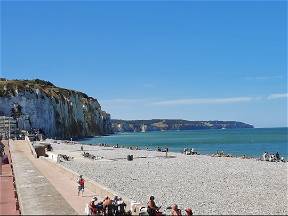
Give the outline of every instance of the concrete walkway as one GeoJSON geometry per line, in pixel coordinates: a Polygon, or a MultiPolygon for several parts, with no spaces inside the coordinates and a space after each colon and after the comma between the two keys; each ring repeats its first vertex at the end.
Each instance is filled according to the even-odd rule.
{"type": "Polygon", "coordinates": [[[77,184],[74,178],[70,175],[69,175],[56,165],[44,159],[38,158],[34,158],[31,153],[29,146],[26,141],[19,141],[12,141],[11,146],[11,152],[13,161],[17,186],[17,190],[19,194],[19,198],[22,202],[22,214],[58,214],[64,215],[73,214],[78,214],[83,215],[86,204],[90,201],[95,194],[99,199],[99,196],[86,188],[83,197],[77,195],[77,184]]]}
{"type": "Polygon", "coordinates": [[[18,194],[21,212],[24,215],[49,215],[53,214],[70,215],[75,215],[76,211],[69,205],[59,192],[57,192],[53,186],[43,174],[35,167],[33,162],[27,153],[25,143],[15,141],[11,143],[11,151],[13,166],[16,182],[16,187],[18,194]]]}

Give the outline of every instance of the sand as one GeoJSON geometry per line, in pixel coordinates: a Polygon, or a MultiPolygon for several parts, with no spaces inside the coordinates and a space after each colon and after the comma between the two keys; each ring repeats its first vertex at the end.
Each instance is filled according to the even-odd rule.
{"type": "Polygon", "coordinates": [[[280,162],[267,162],[254,159],[227,158],[221,157],[221,158],[202,155],[185,155],[178,153],[168,153],[169,158],[165,158],[165,153],[153,151],[137,150],[131,150],[122,148],[116,149],[117,148],[84,145],[84,151],[104,158],[100,160],[93,160],[81,157],[80,145],[76,144],[72,145],[63,143],[57,144],[53,143],[52,146],[55,152],[66,154],[75,158],[71,161],[67,162],[60,162],[63,166],[92,179],[133,200],[146,204],[150,195],[155,195],[156,204],[161,205],[163,209],[176,202],[182,210],[188,207],[193,209],[194,214],[235,214],[239,215],[248,214],[274,214],[288,214],[287,163],[280,162]],[[133,161],[127,161],[127,154],[131,154],[135,157],[133,161]]]}

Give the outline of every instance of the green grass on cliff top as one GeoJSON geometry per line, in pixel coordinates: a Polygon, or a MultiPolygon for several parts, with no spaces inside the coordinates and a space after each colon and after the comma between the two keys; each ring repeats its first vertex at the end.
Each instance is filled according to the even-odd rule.
{"type": "Polygon", "coordinates": [[[85,100],[82,102],[88,102],[88,100],[96,100],[95,98],[89,97],[84,93],[73,90],[57,87],[52,83],[51,82],[38,79],[30,80],[7,80],[3,78],[0,78],[0,96],[3,97],[15,96],[16,94],[24,91],[33,93],[37,89],[42,92],[47,96],[51,98],[52,97],[56,99],[60,99],[62,97],[70,98],[73,95],[78,94],[82,100],[85,100]]]}

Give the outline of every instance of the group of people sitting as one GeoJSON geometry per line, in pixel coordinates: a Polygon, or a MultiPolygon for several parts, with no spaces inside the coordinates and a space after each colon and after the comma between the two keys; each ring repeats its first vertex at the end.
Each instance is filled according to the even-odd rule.
{"type": "MultiPolygon", "coordinates": [[[[110,199],[107,195],[102,201],[98,201],[97,197],[95,196],[91,200],[86,208],[86,211],[87,215],[100,216],[117,216],[132,215],[132,211],[125,212],[126,204],[122,199],[121,197],[115,196],[114,199],[110,199]]],[[[156,206],[154,199],[154,196],[151,196],[147,204],[147,206],[146,211],[141,213],[141,209],[139,215],[160,216],[165,215],[160,211],[161,205],[160,207],[156,206]]],[[[191,208],[186,208],[185,210],[185,214],[182,214],[181,210],[178,208],[177,204],[174,204],[166,209],[171,211],[169,215],[174,216],[181,216],[183,215],[190,216],[194,215],[191,208]]]]}
{"type": "Polygon", "coordinates": [[[75,157],[72,157],[68,155],[62,154],[58,154],[59,160],[60,161],[64,160],[65,161],[70,161],[75,157]]]}
{"type": "Polygon", "coordinates": [[[157,151],[160,152],[168,152],[168,148],[165,148],[157,147],[157,151]]]}
{"type": "Polygon", "coordinates": [[[265,161],[274,162],[278,162],[280,161],[285,162],[284,158],[279,156],[281,155],[277,152],[276,154],[269,154],[268,152],[264,152],[264,154],[262,156],[261,160],[265,161]]]}
{"type": "Polygon", "coordinates": [[[88,152],[83,152],[82,156],[86,158],[88,158],[94,160],[101,159],[104,158],[100,156],[96,156],[92,154],[91,154],[88,152]]]}
{"type": "MultiPolygon", "coordinates": [[[[164,214],[161,212],[160,211],[161,205],[160,207],[156,206],[155,201],[153,200],[155,200],[154,196],[151,196],[147,204],[147,212],[149,216],[160,216],[164,214]]],[[[172,206],[166,208],[170,210],[172,210],[171,211],[170,215],[175,216],[180,216],[184,215],[178,207],[177,204],[173,204],[172,206]]],[[[188,216],[192,216],[193,214],[192,209],[190,208],[186,208],[185,211],[185,215],[188,216]]]]}
{"type": "Polygon", "coordinates": [[[98,200],[96,196],[94,197],[93,197],[88,206],[89,211],[89,215],[98,215],[111,216],[109,215],[118,216],[127,215],[127,213],[125,211],[126,204],[122,199],[121,197],[115,196],[114,199],[110,199],[107,195],[104,199],[104,200],[98,202],[98,200]]]}
{"type": "Polygon", "coordinates": [[[194,152],[194,148],[190,149],[192,148],[184,148],[183,153],[183,154],[188,155],[192,155],[197,154],[195,155],[199,154],[195,151],[194,152]]]}
{"type": "Polygon", "coordinates": [[[100,145],[98,146],[107,147],[111,147],[109,144],[101,143],[97,145],[100,145]]]}
{"type": "Polygon", "coordinates": [[[218,150],[215,154],[212,154],[212,157],[233,157],[229,154],[225,154],[224,151],[219,152],[218,150]]]}

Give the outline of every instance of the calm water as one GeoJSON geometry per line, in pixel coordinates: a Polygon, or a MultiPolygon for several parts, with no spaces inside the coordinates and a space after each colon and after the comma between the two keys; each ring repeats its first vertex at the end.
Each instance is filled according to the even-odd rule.
{"type": "Polygon", "coordinates": [[[158,147],[168,147],[170,151],[178,152],[183,151],[184,148],[193,148],[201,154],[208,154],[215,153],[217,150],[237,156],[245,155],[247,156],[258,157],[265,151],[272,153],[280,152],[280,156],[288,157],[288,128],[258,128],[254,129],[237,129],[215,130],[201,130],[179,131],[172,131],[137,133],[123,133],[109,136],[89,138],[81,141],[83,143],[90,143],[95,144],[99,143],[116,144],[127,146],[137,146],[141,148],[149,148],[154,149],[158,147]]]}

